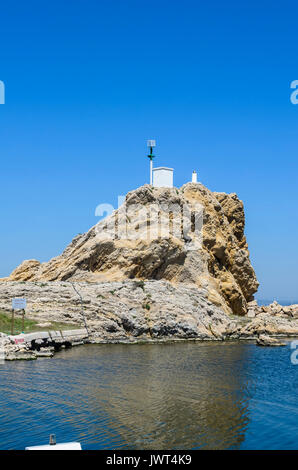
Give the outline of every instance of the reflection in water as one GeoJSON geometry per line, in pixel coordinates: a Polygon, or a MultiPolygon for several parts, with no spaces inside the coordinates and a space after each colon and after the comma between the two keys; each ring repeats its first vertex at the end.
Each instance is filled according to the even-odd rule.
{"type": "MultiPolygon", "coordinates": [[[[245,441],[251,415],[250,398],[255,395],[258,376],[254,371],[258,370],[261,350],[250,344],[194,343],[181,342],[168,344],[118,345],[104,345],[84,346],[59,353],[52,359],[40,359],[34,362],[6,363],[0,366],[0,448],[23,448],[27,445],[47,443],[49,433],[56,433],[58,441],[80,440],[84,449],[120,448],[139,449],[191,449],[198,448],[215,449],[240,448],[245,441]]],[[[256,408],[256,398],[252,402],[256,408]]],[[[264,353],[267,359],[272,358],[264,353]]]]}
{"type": "Polygon", "coordinates": [[[121,364],[118,363],[110,377],[110,388],[104,389],[99,385],[91,396],[96,403],[104,398],[110,417],[119,425],[118,431],[126,445],[141,448],[188,448],[203,447],[208,448],[237,447],[243,438],[243,431],[247,423],[246,400],[242,391],[241,356],[244,351],[238,348],[224,348],[224,365],[221,360],[221,347],[208,344],[198,346],[193,344],[173,345],[150,347],[145,346],[130,350],[128,356],[124,345],[120,354],[122,358],[121,364]]]}

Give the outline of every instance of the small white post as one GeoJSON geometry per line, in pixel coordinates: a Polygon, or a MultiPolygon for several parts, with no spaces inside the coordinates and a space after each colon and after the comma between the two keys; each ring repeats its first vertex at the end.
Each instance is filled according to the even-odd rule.
{"type": "Polygon", "coordinates": [[[153,162],[151,158],[150,160],[150,183],[151,187],[153,183],[153,162]]]}
{"type": "Polygon", "coordinates": [[[194,170],[192,174],[192,183],[197,183],[197,172],[194,170]]]}

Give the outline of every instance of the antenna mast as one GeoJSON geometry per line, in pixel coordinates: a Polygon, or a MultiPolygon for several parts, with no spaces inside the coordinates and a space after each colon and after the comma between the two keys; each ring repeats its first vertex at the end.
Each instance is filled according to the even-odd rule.
{"type": "Polygon", "coordinates": [[[153,154],[153,149],[156,145],[156,141],[154,140],[148,140],[147,142],[147,146],[150,150],[150,152],[147,156],[150,160],[150,185],[154,184],[153,183],[153,158],[155,158],[155,156],[153,154]]]}

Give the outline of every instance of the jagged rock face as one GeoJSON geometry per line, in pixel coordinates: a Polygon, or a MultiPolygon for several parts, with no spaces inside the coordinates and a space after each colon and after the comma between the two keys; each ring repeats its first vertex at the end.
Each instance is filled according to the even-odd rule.
{"type": "Polygon", "coordinates": [[[258,306],[256,302],[253,302],[249,303],[248,307],[254,311],[255,315],[268,314],[271,316],[276,317],[286,317],[291,318],[298,319],[298,305],[296,304],[291,305],[287,306],[282,306],[275,301],[269,305],[265,306],[258,306]]]}
{"type": "Polygon", "coordinates": [[[180,188],[153,188],[147,184],[127,194],[125,204],[106,219],[100,222],[86,233],[76,237],[61,255],[45,263],[40,263],[35,260],[24,261],[6,280],[13,281],[65,281],[112,282],[130,279],[157,280],[166,280],[175,285],[184,284],[207,289],[209,300],[227,313],[243,315],[247,312],[247,302],[253,300],[253,294],[257,291],[258,283],[250,261],[244,230],[245,221],[243,204],[235,194],[213,193],[201,184],[189,183],[180,188]]]}
{"type": "MultiPolygon", "coordinates": [[[[255,311],[255,318],[228,315],[210,301],[207,289],[181,284],[175,286],[168,281],[160,280],[141,281],[137,280],[126,280],[119,282],[102,282],[98,283],[82,282],[73,283],[66,281],[44,282],[17,282],[9,281],[0,283],[0,310],[11,311],[11,297],[27,297],[26,315],[42,324],[47,332],[48,320],[65,323],[76,324],[78,328],[83,328],[86,321],[90,335],[89,339],[98,342],[162,341],[175,339],[222,340],[257,339],[260,335],[294,337],[298,337],[298,318],[289,314],[272,314],[272,308],[265,312],[253,302],[248,306],[255,311]]],[[[15,344],[11,349],[9,337],[0,334],[0,342],[8,354],[14,355],[18,350],[15,344]]],[[[296,306],[292,306],[288,309],[296,310],[296,306]]],[[[22,347],[18,355],[23,353],[22,347]]]]}

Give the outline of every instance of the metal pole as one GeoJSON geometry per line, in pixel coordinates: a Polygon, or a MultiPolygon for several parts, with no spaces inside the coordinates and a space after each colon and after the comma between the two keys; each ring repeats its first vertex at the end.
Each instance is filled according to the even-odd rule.
{"type": "Polygon", "coordinates": [[[24,321],[25,311],[23,308],[22,313],[22,333],[24,333],[24,321]]]}
{"type": "Polygon", "coordinates": [[[152,146],[148,147],[150,148],[150,153],[147,155],[150,160],[150,184],[152,187],[153,183],[153,159],[154,157],[153,152],[153,148],[152,146]]]}
{"type": "Polygon", "coordinates": [[[12,313],[11,324],[11,335],[15,334],[14,333],[14,309],[12,309],[12,313]]]}
{"type": "Polygon", "coordinates": [[[83,319],[86,330],[88,334],[89,337],[89,333],[86,320],[84,313],[83,304],[83,300],[81,295],[74,285],[75,284],[71,282],[71,284],[74,290],[80,298],[81,308],[81,312],[83,319]]]}

